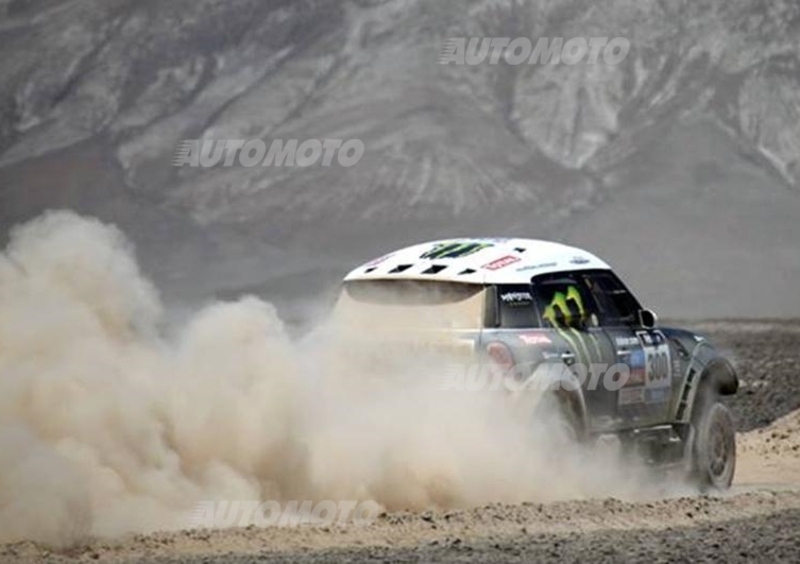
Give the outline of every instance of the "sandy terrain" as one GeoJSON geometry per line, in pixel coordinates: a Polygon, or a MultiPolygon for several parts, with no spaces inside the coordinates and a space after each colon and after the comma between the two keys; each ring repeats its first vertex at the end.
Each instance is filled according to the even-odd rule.
{"type": "Polygon", "coordinates": [[[738,467],[737,479],[739,483],[764,482],[774,484],[798,484],[800,480],[800,411],[795,411],[765,428],[755,430],[740,436],[738,445],[741,458],[738,467]]]}
{"type": "Polygon", "coordinates": [[[28,543],[5,548],[1,556],[25,562],[71,560],[121,562],[148,561],[173,562],[328,561],[375,559],[468,561],[474,559],[526,561],[532,558],[610,560],[678,557],[696,562],[698,554],[733,561],[763,557],[784,559],[800,550],[800,541],[793,530],[800,524],[800,493],[760,491],[722,497],[681,498],[634,504],[611,500],[564,502],[552,504],[491,505],[470,510],[439,513],[385,515],[368,528],[293,529],[197,531],[139,536],[117,543],[103,542],[65,553],[48,552],[28,543]]]}
{"type": "Polygon", "coordinates": [[[528,561],[532,560],[585,561],[698,561],[723,559],[727,561],[771,561],[797,558],[800,553],[800,419],[797,392],[789,387],[800,363],[800,332],[797,324],[727,323],[700,326],[734,357],[740,369],[744,369],[742,394],[732,404],[739,426],[748,430],[739,435],[739,458],[736,482],[731,492],[710,496],[672,496],[628,502],[613,499],[581,500],[552,503],[492,504],[464,510],[386,513],[368,527],[344,526],[258,529],[200,530],[139,535],[113,540],[95,540],[78,547],[58,550],[27,542],[0,547],[0,561],[39,562],[93,561],[112,562],[253,562],[294,561],[315,562],[369,560],[392,561],[528,561]],[[759,406],[758,413],[747,408],[753,402],[759,406]],[[772,419],[768,425],[757,425],[765,418],[772,419]],[[770,342],[779,342],[780,348],[770,348],[770,342]]]}

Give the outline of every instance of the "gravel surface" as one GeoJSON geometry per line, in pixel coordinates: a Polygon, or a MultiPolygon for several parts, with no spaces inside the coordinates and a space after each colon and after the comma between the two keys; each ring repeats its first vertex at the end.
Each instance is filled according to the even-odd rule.
{"type": "Polygon", "coordinates": [[[741,385],[739,393],[729,400],[739,431],[747,431],[768,425],[774,421],[800,408],[800,322],[792,321],[777,322],[722,322],[698,324],[691,328],[707,335],[735,365],[739,374],[741,385]]]}
{"type": "Polygon", "coordinates": [[[796,384],[800,362],[800,323],[702,323],[696,325],[732,356],[740,371],[743,385],[741,393],[730,402],[739,427],[739,468],[734,489],[722,495],[652,499],[629,503],[613,499],[570,501],[548,504],[490,505],[466,510],[384,514],[368,528],[353,526],[181,531],[141,535],[112,541],[99,540],[66,550],[55,550],[28,542],[0,546],[0,562],[147,562],[170,563],[399,561],[404,562],[459,562],[480,561],[503,562],[555,561],[564,562],[612,562],[797,561],[800,557],[800,410],[800,387],[796,384]]]}
{"type": "Polygon", "coordinates": [[[348,527],[257,530],[253,528],[224,531],[190,531],[139,536],[117,543],[99,543],[58,554],[26,542],[0,550],[1,561],[36,562],[63,562],[74,561],[186,563],[260,562],[423,561],[619,561],[692,562],[721,559],[726,561],[785,560],[800,554],[800,490],[777,492],[763,490],[716,497],[680,498],[633,504],[611,499],[548,504],[492,505],[469,510],[418,514],[387,514],[365,529],[348,527]]]}

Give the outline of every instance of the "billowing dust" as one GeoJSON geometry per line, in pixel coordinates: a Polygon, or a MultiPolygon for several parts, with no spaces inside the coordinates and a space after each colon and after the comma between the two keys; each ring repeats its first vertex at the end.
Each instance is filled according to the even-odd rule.
{"type": "MultiPolygon", "coordinates": [[[[460,507],[489,502],[539,501],[601,495],[634,496],[647,478],[593,453],[567,452],[548,443],[549,429],[532,425],[528,411],[510,403],[508,394],[442,390],[437,364],[388,346],[384,351],[339,332],[331,323],[297,341],[289,338],[272,305],[250,296],[233,303],[215,303],[198,312],[173,340],[162,337],[163,307],[154,286],[141,275],[130,245],[116,228],[66,212],[51,212],[13,231],[7,250],[0,256],[0,541],[27,539],[66,544],[88,535],[112,536],[128,532],[188,527],[187,514],[204,500],[374,500],[389,510],[460,507]]],[[[386,328],[390,318],[375,321],[386,328]]]]}

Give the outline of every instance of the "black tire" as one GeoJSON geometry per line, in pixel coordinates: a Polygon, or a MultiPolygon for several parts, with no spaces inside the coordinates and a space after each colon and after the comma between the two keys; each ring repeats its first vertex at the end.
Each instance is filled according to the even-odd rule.
{"type": "Polygon", "coordinates": [[[736,458],[736,443],[734,423],[731,415],[728,409],[720,403],[715,402],[705,405],[693,425],[694,437],[691,452],[691,476],[694,482],[703,490],[713,489],[724,490],[730,488],[735,474],[736,458]]]}

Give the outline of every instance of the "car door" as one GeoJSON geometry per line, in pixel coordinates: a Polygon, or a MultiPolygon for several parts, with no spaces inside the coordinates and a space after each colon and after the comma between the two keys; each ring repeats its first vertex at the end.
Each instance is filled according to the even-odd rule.
{"type": "Polygon", "coordinates": [[[562,348],[549,329],[543,328],[536,308],[530,284],[501,284],[490,287],[487,296],[487,313],[481,340],[481,349],[492,343],[502,343],[510,349],[516,366],[513,376],[521,382],[526,381],[540,365],[554,362],[560,358],[562,348]]]}
{"type": "Polygon", "coordinates": [[[579,274],[560,273],[533,278],[533,290],[542,323],[559,336],[563,347],[562,358],[581,382],[591,430],[602,430],[614,424],[616,414],[618,389],[614,375],[607,379],[607,368],[616,363],[615,350],[607,333],[598,324],[598,306],[579,274]]]}
{"type": "Polygon", "coordinates": [[[638,320],[641,306],[620,280],[610,270],[584,273],[584,280],[598,307],[600,324],[614,346],[616,361],[629,367],[629,377],[617,396],[617,412],[622,427],[630,427],[663,422],[667,416],[672,389],[672,353],[666,337],[659,329],[642,327],[638,320]]]}

